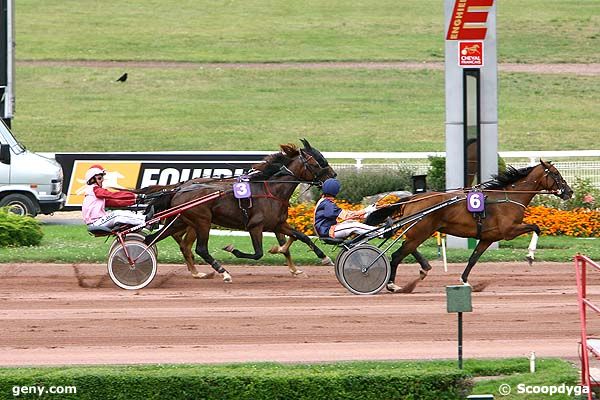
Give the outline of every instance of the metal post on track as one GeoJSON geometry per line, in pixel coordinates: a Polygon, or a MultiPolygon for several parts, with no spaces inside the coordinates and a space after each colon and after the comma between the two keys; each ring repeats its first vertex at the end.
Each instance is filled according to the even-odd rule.
{"type": "Polygon", "coordinates": [[[452,285],[446,287],[447,303],[447,312],[452,313],[456,312],[458,315],[458,365],[459,369],[463,369],[463,312],[472,312],[472,289],[470,285],[452,285]]]}
{"type": "Polygon", "coordinates": [[[463,313],[458,311],[458,365],[459,369],[463,369],[463,313]]]}

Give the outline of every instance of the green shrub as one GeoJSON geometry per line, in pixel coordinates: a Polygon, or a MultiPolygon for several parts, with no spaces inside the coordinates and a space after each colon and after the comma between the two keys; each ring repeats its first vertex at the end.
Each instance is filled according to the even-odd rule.
{"type": "MultiPolygon", "coordinates": [[[[14,394],[15,386],[76,386],[76,393],[60,395],[60,399],[224,399],[245,399],[252,400],[289,399],[324,400],[333,399],[364,400],[395,399],[418,399],[423,400],[460,399],[470,391],[472,382],[468,373],[439,363],[396,363],[341,363],[306,365],[258,364],[247,364],[216,366],[159,365],[155,366],[75,367],[0,370],[0,396],[14,394]]],[[[33,396],[23,398],[39,398],[33,396]]]]}
{"type": "Polygon", "coordinates": [[[539,195],[535,197],[531,203],[533,205],[542,205],[547,207],[565,210],[572,210],[576,208],[595,209],[600,209],[600,190],[593,185],[589,179],[576,177],[574,182],[570,186],[574,193],[572,198],[568,201],[564,201],[556,196],[552,195],[539,195]]]}
{"type": "MultiPolygon", "coordinates": [[[[428,189],[435,191],[446,191],[445,168],[445,157],[432,156],[428,158],[430,165],[427,178],[428,189]]],[[[501,173],[506,171],[506,163],[502,157],[498,156],[498,172],[501,173]]]]}
{"type": "MultiPolygon", "coordinates": [[[[364,197],[386,192],[399,191],[412,191],[412,176],[414,172],[407,168],[397,167],[399,168],[367,169],[369,168],[358,169],[345,169],[339,170],[337,178],[340,182],[342,187],[337,199],[344,200],[353,203],[360,203],[364,197]]],[[[312,192],[314,198],[318,198],[321,193],[319,189],[312,192]]]]}
{"type": "Polygon", "coordinates": [[[431,156],[429,159],[430,167],[428,173],[427,179],[428,189],[435,191],[445,191],[446,187],[445,182],[445,157],[441,157],[431,156]]]}
{"type": "Polygon", "coordinates": [[[34,219],[28,216],[20,216],[13,213],[4,208],[0,208],[0,247],[34,246],[39,245],[43,236],[41,228],[38,222],[34,219]]]}

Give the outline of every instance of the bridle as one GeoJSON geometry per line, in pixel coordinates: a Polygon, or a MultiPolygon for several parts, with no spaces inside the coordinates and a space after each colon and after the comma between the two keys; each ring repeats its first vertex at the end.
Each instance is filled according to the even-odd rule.
{"type": "MultiPolygon", "coordinates": [[[[285,165],[281,167],[278,173],[273,176],[280,176],[285,175],[293,177],[297,181],[291,181],[286,183],[307,183],[312,186],[320,187],[323,183],[321,179],[327,172],[327,167],[323,167],[312,155],[306,153],[301,150],[298,158],[302,163],[303,171],[307,172],[312,176],[311,180],[305,178],[296,174],[285,165]],[[318,167],[308,161],[313,160],[318,166],[318,167]]],[[[278,183],[285,183],[280,181],[278,183]]]]}
{"type": "Polygon", "coordinates": [[[316,158],[313,155],[306,153],[302,150],[300,150],[300,159],[303,164],[304,170],[309,172],[313,176],[313,180],[317,179],[317,181],[321,182],[321,178],[327,173],[327,166],[322,166],[316,158]],[[318,167],[308,161],[314,160],[318,166],[318,167]]]}
{"type": "Polygon", "coordinates": [[[545,167],[544,172],[544,178],[546,178],[546,187],[551,187],[557,196],[561,197],[566,191],[566,187],[567,185],[564,179],[560,174],[550,170],[548,167],[545,167]],[[552,186],[548,185],[548,178],[552,178],[553,182],[554,182],[552,186]]]}
{"type": "Polygon", "coordinates": [[[302,163],[303,170],[309,172],[312,176],[312,181],[299,176],[285,165],[281,166],[280,169],[273,177],[291,176],[292,180],[276,180],[278,181],[265,180],[261,181],[259,180],[251,182],[258,183],[263,183],[265,192],[264,196],[261,194],[253,195],[253,197],[260,198],[268,198],[276,200],[289,207],[289,201],[278,197],[272,193],[270,185],[275,183],[282,184],[295,184],[304,183],[313,186],[321,187],[323,182],[319,179],[326,173],[327,169],[321,166],[319,162],[310,154],[306,157],[304,152],[300,151],[299,158],[302,163]],[[309,162],[313,158],[319,167],[318,168],[309,162]]]}

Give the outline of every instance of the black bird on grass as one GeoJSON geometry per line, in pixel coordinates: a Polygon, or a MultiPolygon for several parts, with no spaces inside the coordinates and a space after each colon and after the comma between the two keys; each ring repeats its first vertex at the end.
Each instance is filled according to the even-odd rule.
{"type": "Polygon", "coordinates": [[[125,82],[127,80],[128,76],[128,75],[129,74],[125,73],[115,81],[120,82],[125,82]]]}

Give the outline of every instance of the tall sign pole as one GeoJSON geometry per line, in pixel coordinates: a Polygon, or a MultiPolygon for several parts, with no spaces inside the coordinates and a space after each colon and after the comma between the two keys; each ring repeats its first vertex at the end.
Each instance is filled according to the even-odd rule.
{"type": "MultiPolygon", "coordinates": [[[[471,186],[489,179],[497,172],[498,132],[497,91],[496,24],[496,0],[445,0],[445,85],[446,107],[446,189],[453,189],[471,186]]],[[[448,236],[448,247],[465,248],[469,245],[467,239],[448,236]]]]}
{"type": "Polygon", "coordinates": [[[0,0],[0,118],[10,127],[14,111],[14,0],[0,0]]]}

